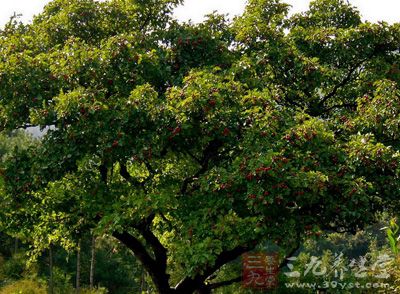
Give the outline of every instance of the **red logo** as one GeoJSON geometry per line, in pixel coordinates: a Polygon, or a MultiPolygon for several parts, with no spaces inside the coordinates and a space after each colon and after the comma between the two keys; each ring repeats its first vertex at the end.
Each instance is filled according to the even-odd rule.
{"type": "Polygon", "coordinates": [[[260,289],[272,289],[277,287],[278,283],[279,261],[277,253],[255,253],[247,253],[243,255],[242,260],[243,271],[242,273],[243,287],[247,288],[260,289]]]}

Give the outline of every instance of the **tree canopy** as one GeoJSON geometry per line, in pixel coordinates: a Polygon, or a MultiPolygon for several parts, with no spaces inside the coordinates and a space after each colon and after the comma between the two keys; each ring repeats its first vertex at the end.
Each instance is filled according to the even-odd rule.
{"type": "Polygon", "coordinates": [[[162,0],[113,0],[100,2],[92,0],[53,0],[28,26],[13,20],[0,32],[0,129],[7,131],[35,126],[42,128],[53,126],[38,143],[23,149],[16,149],[4,162],[1,171],[3,181],[0,223],[7,232],[22,235],[32,241],[37,253],[55,242],[71,249],[83,233],[89,231],[112,235],[133,251],[150,275],[159,293],[207,293],[217,286],[212,280],[219,269],[242,254],[269,241],[276,243],[289,253],[305,238],[326,231],[353,232],[374,221],[378,212],[398,210],[400,191],[400,132],[400,24],[362,22],[358,10],[342,0],[318,0],[311,2],[309,11],[289,16],[289,6],[279,0],[249,0],[244,13],[232,20],[223,15],[212,14],[201,24],[180,23],[173,19],[172,10],[182,1],[162,0]]]}

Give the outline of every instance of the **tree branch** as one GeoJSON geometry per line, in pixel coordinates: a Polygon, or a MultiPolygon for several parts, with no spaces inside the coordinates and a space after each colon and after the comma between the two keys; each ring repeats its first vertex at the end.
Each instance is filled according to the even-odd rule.
{"type": "Polygon", "coordinates": [[[223,144],[223,142],[218,139],[213,139],[215,140],[210,141],[206,148],[205,148],[203,152],[202,157],[199,161],[201,166],[199,170],[192,176],[185,179],[182,184],[180,191],[182,195],[186,193],[188,185],[196,178],[208,170],[209,165],[209,161],[217,156],[218,150],[223,144]]]}
{"type": "Polygon", "coordinates": [[[132,235],[127,232],[120,233],[115,231],[112,235],[116,238],[131,250],[142,264],[151,277],[160,294],[161,293],[168,293],[172,292],[172,291],[169,285],[169,276],[164,269],[160,267],[157,261],[152,258],[146,250],[142,243],[136,238],[132,235]]]}
{"type": "Polygon", "coordinates": [[[328,112],[333,109],[336,108],[354,108],[356,107],[356,103],[351,103],[347,104],[340,104],[331,106],[328,108],[324,109],[322,113],[328,112]]]}
{"type": "Polygon", "coordinates": [[[106,184],[107,183],[107,179],[108,169],[105,164],[101,164],[99,168],[100,173],[102,181],[106,184]]]}
{"type": "Polygon", "coordinates": [[[133,185],[138,185],[142,187],[143,187],[143,183],[142,183],[137,180],[133,178],[127,169],[126,165],[120,162],[119,165],[120,165],[120,169],[119,172],[122,177],[127,181],[133,185]]]}
{"type": "Polygon", "coordinates": [[[153,233],[150,228],[150,227],[155,215],[153,213],[148,219],[144,221],[140,224],[134,227],[141,233],[141,234],[146,241],[151,247],[154,253],[155,259],[156,262],[162,271],[166,272],[167,266],[167,249],[163,246],[159,240],[153,233]]]}
{"type": "Polygon", "coordinates": [[[230,250],[224,251],[218,255],[215,261],[214,265],[207,267],[202,274],[197,275],[195,278],[186,278],[182,280],[177,284],[175,288],[178,293],[191,293],[196,289],[200,289],[205,287],[204,283],[207,278],[225,264],[234,260],[241,256],[242,254],[251,250],[255,247],[253,246],[239,246],[230,250]]]}
{"type": "Polygon", "coordinates": [[[353,74],[366,60],[367,59],[362,59],[362,60],[353,65],[349,70],[347,74],[342,81],[334,86],[333,90],[324,97],[321,100],[318,104],[319,106],[323,106],[324,103],[331,98],[336,95],[340,88],[344,87],[346,84],[350,82],[353,74]]]}
{"type": "Polygon", "coordinates": [[[155,173],[156,173],[155,171],[150,164],[150,163],[145,160],[143,161],[149,173],[150,174],[149,179],[154,177],[155,173]]]}
{"type": "Polygon", "coordinates": [[[226,281],[218,282],[211,284],[206,285],[205,287],[209,289],[216,289],[222,287],[231,285],[231,284],[240,282],[242,279],[242,277],[240,276],[226,281]]]}

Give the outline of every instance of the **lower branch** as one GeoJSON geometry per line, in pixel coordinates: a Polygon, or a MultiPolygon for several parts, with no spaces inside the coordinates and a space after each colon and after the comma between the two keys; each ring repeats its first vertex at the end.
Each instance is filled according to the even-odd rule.
{"type": "Polygon", "coordinates": [[[209,290],[215,289],[226,286],[228,286],[235,283],[241,282],[242,278],[241,276],[234,278],[226,281],[218,282],[206,285],[206,288],[211,289],[209,290]]]}
{"type": "Polygon", "coordinates": [[[188,293],[192,293],[196,290],[207,290],[207,285],[204,284],[208,277],[212,275],[216,271],[224,265],[236,259],[242,255],[242,254],[251,250],[255,247],[253,246],[239,246],[230,250],[224,251],[218,255],[215,262],[213,266],[210,266],[205,269],[203,274],[200,274],[193,278],[186,278],[179,282],[175,288],[177,293],[181,293],[184,294],[188,293]]]}
{"type": "Polygon", "coordinates": [[[130,249],[142,264],[151,277],[157,289],[160,294],[169,294],[174,292],[169,285],[169,276],[166,272],[164,268],[159,265],[149,254],[146,249],[140,241],[132,235],[127,232],[120,233],[115,231],[112,235],[130,249]]]}

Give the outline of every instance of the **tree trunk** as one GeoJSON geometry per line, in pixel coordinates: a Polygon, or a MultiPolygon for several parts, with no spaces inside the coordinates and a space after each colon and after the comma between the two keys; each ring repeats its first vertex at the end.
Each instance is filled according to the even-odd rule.
{"type": "Polygon", "coordinates": [[[142,270],[141,274],[140,289],[140,293],[144,293],[143,292],[145,288],[145,271],[143,267],[142,270]]]}
{"type": "Polygon", "coordinates": [[[91,255],[90,272],[90,289],[93,289],[94,285],[94,278],[95,266],[95,262],[96,244],[96,238],[93,234],[92,238],[91,251],[91,255]]]}
{"type": "Polygon", "coordinates": [[[53,294],[54,292],[54,286],[53,269],[53,252],[52,245],[50,245],[49,250],[49,276],[50,274],[49,281],[49,294],[53,294]]]}
{"type": "MultiPolygon", "coordinates": [[[[205,268],[202,273],[198,274],[194,277],[187,277],[183,279],[173,288],[170,286],[169,279],[169,275],[167,272],[167,251],[150,229],[142,226],[135,227],[138,229],[145,240],[153,250],[155,256],[154,257],[150,255],[141,241],[133,235],[128,232],[114,232],[113,236],[130,249],[140,262],[151,278],[159,294],[189,294],[197,292],[204,293],[210,293],[209,291],[217,287],[206,286],[205,283],[206,279],[218,270],[224,265],[238,258],[244,253],[253,249],[254,245],[249,246],[247,245],[238,246],[232,249],[221,252],[216,258],[214,264],[205,268]]],[[[236,283],[236,278],[231,281],[236,283]]],[[[225,285],[224,282],[221,286],[225,285]]]]}
{"type": "Polygon", "coordinates": [[[20,245],[18,245],[19,241],[18,243],[18,238],[15,238],[14,245],[14,254],[17,254],[18,250],[18,246],[20,245]]]}
{"type": "Polygon", "coordinates": [[[81,240],[80,238],[78,242],[77,255],[77,261],[76,278],[76,293],[79,294],[80,292],[80,282],[81,264],[81,240]]]}

